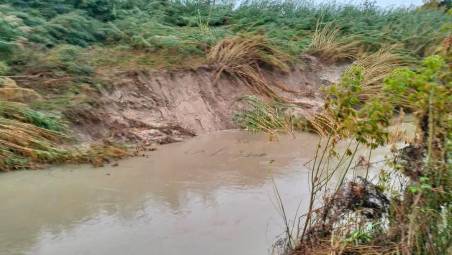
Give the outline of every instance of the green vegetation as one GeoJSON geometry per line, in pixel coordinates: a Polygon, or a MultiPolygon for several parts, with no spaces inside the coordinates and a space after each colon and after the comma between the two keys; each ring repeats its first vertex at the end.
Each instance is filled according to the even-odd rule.
{"type": "MultiPolygon", "coordinates": [[[[424,55],[447,34],[446,27],[440,28],[441,24],[449,23],[451,18],[442,11],[435,9],[411,10],[402,9],[388,10],[381,10],[370,4],[359,6],[346,6],[330,5],[316,6],[304,1],[244,1],[236,9],[233,4],[221,1],[215,4],[209,4],[210,1],[129,0],[49,1],[39,1],[1,0],[0,5],[0,57],[23,72],[23,61],[18,61],[16,55],[25,48],[43,51],[66,44],[81,47],[86,50],[92,46],[101,51],[106,47],[113,51],[165,53],[168,60],[160,59],[162,63],[180,55],[203,57],[216,42],[228,36],[246,33],[252,33],[264,35],[282,50],[293,55],[309,50],[330,56],[340,50],[349,57],[360,50],[371,51],[397,44],[406,56],[415,57],[424,55]]],[[[150,66],[168,66],[161,63],[148,62],[150,66]]],[[[179,63],[172,63],[176,68],[179,63]]]]}
{"type": "MultiPolygon", "coordinates": [[[[291,130],[297,125],[306,127],[306,123],[324,138],[319,144],[316,155],[311,164],[311,175],[309,179],[311,194],[308,213],[304,215],[304,222],[296,229],[287,225],[287,248],[291,250],[298,247],[294,254],[446,254],[450,248],[451,236],[451,176],[450,160],[452,127],[450,121],[451,111],[452,79],[450,67],[440,55],[425,57],[421,64],[410,68],[400,67],[392,71],[388,70],[377,90],[375,86],[368,86],[368,70],[358,61],[343,74],[341,81],[325,90],[327,97],[324,110],[313,117],[308,115],[294,122],[280,121],[290,119],[290,112],[284,111],[284,107],[262,103],[253,103],[248,111],[239,114],[239,122],[249,129],[268,132],[272,134],[279,130],[291,130]],[[365,209],[358,206],[355,214],[350,214],[346,209],[334,207],[333,201],[340,199],[340,190],[345,188],[348,175],[356,176],[356,167],[351,167],[356,160],[358,151],[367,148],[370,158],[372,151],[378,147],[391,145],[389,126],[391,118],[398,112],[403,112],[401,108],[413,113],[417,122],[416,140],[407,146],[397,151],[394,156],[387,160],[385,168],[380,171],[378,189],[390,197],[390,205],[385,217],[368,218],[365,213],[365,209]],[[407,184],[400,187],[390,183],[396,174],[407,180],[407,184]],[[334,190],[329,189],[333,175],[339,175],[339,182],[334,190]],[[340,149],[336,146],[342,142],[347,147],[340,149]],[[321,207],[314,207],[320,203],[321,207]]],[[[365,180],[369,178],[369,163],[366,170],[365,180]]],[[[445,50],[449,57],[450,47],[445,50]]]]}
{"type": "Polygon", "coordinates": [[[405,249],[405,253],[410,252],[417,254],[446,254],[450,248],[452,211],[451,200],[451,147],[450,140],[452,132],[452,127],[450,121],[451,112],[452,72],[442,57],[437,55],[426,58],[421,66],[415,70],[403,69],[397,69],[387,80],[383,92],[393,104],[402,104],[415,113],[419,121],[420,139],[418,149],[426,154],[417,159],[420,164],[414,168],[412,163],[397,161],[395,167],[411,179],[407,187],[404,199],[401,205],[405,213],[401,213],[395,210],[391,212],[394,216],[391,230],[399,234],[408,234],[401,241],[405,249]]]}

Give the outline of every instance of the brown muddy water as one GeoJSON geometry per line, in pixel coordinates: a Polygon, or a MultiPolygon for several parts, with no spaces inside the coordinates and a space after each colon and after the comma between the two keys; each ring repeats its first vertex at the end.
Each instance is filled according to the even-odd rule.
{"type": "Polygon", "coordinates": [[[302,165],[313,157],[318,138],[310,134],[297,134],[295,138],[290,136],[279,137],[279,141],[270,141],[266,135],[256,135],[238,131],[227,131],[200,136],[184,142],[162,146],[147,157],[132,158],[119,162],[119,166],[109,166],[101,168],[93,168],[89,166],[76,166],[56,167],[48,170],[12,172],[0,175],[0,254],[85,255],[124,255],[147,254],[170,255],[230,254],[241,255],[263,255],[271,253],[272,243],[283,233],[283,221],[277,209],[273,183],[277,185],[289,217],[293,217],[299,204],[303,210],[308,202],[308,170],[302,165]]]}

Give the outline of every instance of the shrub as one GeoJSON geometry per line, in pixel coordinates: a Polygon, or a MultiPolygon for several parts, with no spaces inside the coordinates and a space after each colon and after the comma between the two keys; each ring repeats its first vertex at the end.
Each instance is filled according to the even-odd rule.
{"type": "Polygon", "coordinates": [[[28,29],[23,22],[23,20],[19,17],[17,12],[13,9],[12,9],[7,6],[0,5],[0,57],[5,57],[11,54],[16,45],[16,41],[17,37],[23,35],[26,30],[28,29]]]}

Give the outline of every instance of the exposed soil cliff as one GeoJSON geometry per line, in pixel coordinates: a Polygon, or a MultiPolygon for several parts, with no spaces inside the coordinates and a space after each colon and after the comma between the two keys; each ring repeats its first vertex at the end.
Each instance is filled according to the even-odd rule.
{"type": "MultiPolygon", "coordinates": [[[[224,75],[217,82],[213,81],[213,69],[209,67],[203,67],[195,70],[171,71],[113,71],[102,75],[102,79],[112,86],[107,89],[102,89],[101,94],[95,103],[76,106],[67,110],[65,114],[74,124],[75,128],[83,139],[99,139],[107,137],[113,137],[117,139],[133,141],[166,143],[178,141],[186,137],[211,131],[235,128],[232,118],[234,112],[240,108],[239,97],[256,93],[240,81],[224,75]]],[[[303,105],[306,110],[314,111],[320,107],[321,103],[319,88],[322,84],[328,84],[338,78],[344,66],[325,66],[312,57],[304,57],[303,64],[294,68],[288,73],[281,73],[268,70],[263,71],[266,79],[274,85],[277,92],[303,105]]]]}

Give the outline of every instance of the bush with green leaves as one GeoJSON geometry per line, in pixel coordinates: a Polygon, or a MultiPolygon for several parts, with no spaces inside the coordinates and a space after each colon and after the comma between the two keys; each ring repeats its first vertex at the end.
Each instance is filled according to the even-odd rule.
{"type": "MultiPolygon", "coordinates": [[[[423,59],[422,64],[409,68],[405,67],[395,69],[387,76],[381,89],[373,92],[373,97],[362,97],[362,93],[367,93],[364,78],[365,71],[362,66],[352,65],[343,75],[338,83],[328,87],[325,91],[327,97],[323,112],[317,113],[314,118],[307,116],[307,120],[315,128],[320,129],[321,139],[310,167],[312,172],[309,179],[311,190],[311,196],[302,231],[296,230],[296,237],[301,243],[300,254],[304,254],[303,249],[319,249],[323,251],[334,251],[339,245],[343,246],[343,251],[351,253],[359,250],[363,254],[379,253],[400,254],[447,254],[452,239],[451,232],[452,199],[450,166],[452,126],[450,120],[452,106],[451,93],[452,71],[442,56],[434,55],[423,59]],[[328,201],[334,201],[339,191],[354,168],[351,164],[357,160],[358,151],[368,148],[368,158],[370,162],[372,150],[380,146],[394,146],[388,139],[390,120],[401,107],[414,113],[417,124],[416,138],[412,143],[401,149],[385,161],[388,168],[380,173],[381,182],[378,187],[389,193],[392,199],[385,217],[363,219],[354,215],[350,222],[344,221],[340,215],[346,215],[347,211],[336,211],[328,201]],[[329,197],[322,193],[323,189],[332,184],[330,180],[334,174],[339,174],[339,181],[329,197]],[[403,179],[408,183],[394,186],[381,185],[393,176],[403,179]],[[366,226],[379,226],[377,232],[365,230],[366,226]],[[314,207],[317,202],[324,204],[319,208],[314,207]],[[388,239],[391,243],[388,247],[388,239]]],[[[286,112],[280,107],[257,100],[251,109],[237,115],[241,123],[251,130],[263,131],[272,134],[274,130],[292,130],[285,127],[286,112]]],[[[288,247],[293,248],[292,244],[294,236],[288,232],[288,247]]],[[[369,177],[370,163],[366,168],[365,179],[369,177]]],[[[359,172],[353,172],[354,177],[359,172]]]]}
{"type": "Polygon", "coordinates": [[[407,108],[416,114],[420,134],[418,143],[415,148],[420,151],[422,156],[417,160],[419,167],[411,167],[414,165],[402,163],[401,170],[411,179],[402,205],[404,214],[398,216],[398,220],[394,219],[394,231],[398,233],[405,233],[409,237],[401,240],[402,245],[407,246],[412,254],[446,254],[450,247],[451,237],[451,224],[452,207],[450,159],[451,153],[450,137],[452,133],[452,127],[450,120],[452,106],[451,91],[452,73],[450,67],[441,56],[435,55],[424,59],[421,66],[413,69],[403,68],[395,70],[391,76],[387,78],[384,89],[385,97],[396,105],[407,108]],[[400,220],[407,224],[399,224],[400,220]]]}

